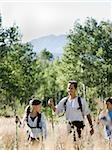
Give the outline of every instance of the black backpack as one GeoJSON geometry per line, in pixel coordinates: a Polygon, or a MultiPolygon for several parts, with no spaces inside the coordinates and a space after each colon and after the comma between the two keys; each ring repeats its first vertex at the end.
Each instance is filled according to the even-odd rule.
{"type": "Polygon", "coordinates": [[[28,123],[28,116],[30,113],[30,107],[29,104],[26,108],[26,120],[28,127],[32,128],[30,129],[35,128],[40,128],[41,129],[42,128],[40,124],[41,124],[41,113],[37,113],[38,119],[37,118],[37,123],[36,127],[31,127],[28,123]]]}
{"type": "MultiPolygon", "coordinates": [[[[78,96],[78,100],[79,108],[77,109],[80,109],[83,116],[82,104],[81,101],[81,97],[78,96]]],[[[66,99],[64,103],[64,108],[66,113],[66,104],[68,100],[68,97],[66,97],[66,99]]]]}

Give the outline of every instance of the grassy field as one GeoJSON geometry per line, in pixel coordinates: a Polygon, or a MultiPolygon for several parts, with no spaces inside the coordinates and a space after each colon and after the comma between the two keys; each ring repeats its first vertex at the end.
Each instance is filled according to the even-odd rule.
{"type": "MultiPolygon", "coordinates": [[[[88,122],[87,124],[82,135],[82,139],[76,143],[73,144],[72,141],[72,135],[68,136],[67,135],[66,129],[66,125],[62,119],[60,119],[60,123],[55,123],[54,126],[54,130],[52,130],[51,122],[47,124],[48,132],[48,136],[46,140],[45,142],[44,140],[44,150],[75,150],[78,143],[79,147],[79,150],[112,150],[112,149],[111,145],[109,148],[109,144],[107,140],[106,142],[103,137],[103,130],[101,125],[94,125],[95,132],[93,136],[90,136],[89,131],[88,122]]],[[[14,118],[7,118],[1,117],[0,120],[0,150],[14,150],[18,149],[16,148],[17,144],[19,150],[29,150],[27,149],[36,150],[40,150],[39,146],[41,146],[42,145],[35,146],[37,147],[29,148],[29,147],[27,143],[26,136],[27,138],[25,129],[21,128],[18,128],[17,130],[17,137],[16,135],[16,126],[14,120],[14,118]],[[17,140],[16,141],[16,136],[17,138],[17,140]]]]}

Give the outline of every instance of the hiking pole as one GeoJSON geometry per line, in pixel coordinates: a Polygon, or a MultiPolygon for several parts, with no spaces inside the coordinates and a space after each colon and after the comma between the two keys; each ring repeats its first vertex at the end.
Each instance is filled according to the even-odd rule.
{"type": "Polygon", "coordinates": [[[52,129],[54,132],[54,124],[53,111],[51,107],[50,106],[51,110],[51,119],[52,129]]]}
{"type": "Polygon", "coordinates": [[[43,136],[42,135],[41,144],[41,150],[44,150],[45,149],[44,140],[43,136]]]}
{"type": "Polygon", "coordinates": [[[53,110],[52,105],[54,105],[53,102],[53,100],[51,96],[49,100],[48,99],[48,104],[50,108],[49,113],[49,114],[51,121],[53,132],[54,130],[54,122],[53,116],[53,112],[52,108],[53,110]]]}
{"type": "Polygon", "coordinates": [[[17,117],[18,119],[16,112],[17,114],[16,110],[17,112],[16,103],[16,98],[14,96],[14,115],[16,120],[15,121],[16,125],[16,129],[15,140],[15,149],[18,150],[19,150],[18,145],[18,124],[17,117]]]}
{"type": "MultiPolygon", "coordinates": [[[[52,106],[50,106],[51,115],[51,119],[52,129],[54,132],[54,122],[53,113],[52,106]]],[[[52,97],[51,98],[52,100],[52,97]]]]}

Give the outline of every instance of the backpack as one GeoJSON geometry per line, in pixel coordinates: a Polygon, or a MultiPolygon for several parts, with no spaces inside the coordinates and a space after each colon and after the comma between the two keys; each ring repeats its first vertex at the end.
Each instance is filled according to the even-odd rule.
{"type": "MultiPolygon", "coordinates": [[[[79,108],[81,112],[83,117],[84,117],[82,108],[81,97],[78,96],[78,102],[79,106],[78,110],[79,108]]],[[[64,103],[64,108],[66,113],[66,104],[68,100],[68,97],[66,97],[66,99],[64,103]]]]}
{"type": "Polygon", "coordinates": [[[28,122],[28,116],[30,113],[30,106],[28,105],[26,109],[26,120],[28,127],[32,129],[33,128],[38,128],[42,129],[41,124],[40,126],[41,122],[41,113],[37,113],[38,119],[37,118],[37,123],[36,127],[31,127],[28,122]]]}

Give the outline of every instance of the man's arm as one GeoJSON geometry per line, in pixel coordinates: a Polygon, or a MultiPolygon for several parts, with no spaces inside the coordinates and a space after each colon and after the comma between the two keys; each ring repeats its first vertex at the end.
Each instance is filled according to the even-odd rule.
{"type": "Polygon", "coordinates": [[[56,114],[60,114],[65,112],[64,101],[65,103],[66,97],[64,97],[64,98],[60,100],[58,104],[55,106],[52,98],[51,97],[48,101],[48,105],[52,108],[55,113],[56,111],[56,114]]]}
{"type": "Polygon", "coordinates": [[[90,131],[91,136],[94,132],[93,125],[92,121],[91,116],[92,115],[88,114],[87,117],[91,130],[90,131]]]}

